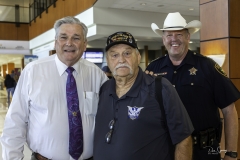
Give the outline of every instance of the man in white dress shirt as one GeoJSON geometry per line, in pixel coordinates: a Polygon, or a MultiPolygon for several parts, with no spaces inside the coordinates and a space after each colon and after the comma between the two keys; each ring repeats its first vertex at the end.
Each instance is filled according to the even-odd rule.
{"type": "Polygon", "coordinates": [[[68,153],[69,134],[68,111],[66,97],[66,88],[67,74],[66,69],[70,66],[74,67],[73,75],[76,80],[79,100],[79,109],[81,114],[83,129],[83,152],[78,160],[83,160],[91,158],[93,154],[93,137],[95,122],[95,117],[97,110],[99,90],[101,86],[107,79],[106,75],[96,65],[81,58],[83,53],[86,49],[87,43],[86,34],[87,36],[87,26],[74,17],[66,17],[57,21],[54,25],[56,33],[55,42],[56,54],[30,63],[24,69],[18,83],[10,108],[7,113],[1,138],[2,150],[2,156],[3,160],[20,160],[24,157],[23,152],[25,141],[34,154],[31,159],[74,160],[68,153]]]}

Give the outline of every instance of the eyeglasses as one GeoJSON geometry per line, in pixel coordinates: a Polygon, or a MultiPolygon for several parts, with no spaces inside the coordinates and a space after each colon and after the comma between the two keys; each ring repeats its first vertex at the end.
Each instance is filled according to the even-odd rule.
{"type": "Polygon", "coordinates": [[[110,144],[108,143],[110,143],[113,132],[115,121],[114,119],[109,122],[109,127],[110,131],[106,134],[105,139],[106,143],[110,144]]]}

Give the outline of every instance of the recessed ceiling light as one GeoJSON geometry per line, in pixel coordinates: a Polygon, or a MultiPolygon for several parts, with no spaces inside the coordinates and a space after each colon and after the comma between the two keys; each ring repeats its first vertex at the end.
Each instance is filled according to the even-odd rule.
{"type": "Polygon", "coordinates": [[[189,41],[189,43],[193,43],[193,41],[189,41]]]}
{"type": "Polygon", "coordinates": [[[163,7],[165,5],[159,5],[156,7],[163,7]]]}
{"type": "Polygon", "coordinates": [[[195,10],[193,8],[189,8],[189,10],[195,10]]]}
{"type": "Polygon", "coordinates": [[[145,3],[141,3],[139,4],[145,6],[147,4],[145,3]]]}

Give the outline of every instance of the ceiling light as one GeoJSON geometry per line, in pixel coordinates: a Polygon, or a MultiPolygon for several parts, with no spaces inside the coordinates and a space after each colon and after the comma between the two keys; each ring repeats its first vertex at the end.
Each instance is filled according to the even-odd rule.
{"type": "Polygon", "coordinates": [[[190,11],[191,9],[191,11],[195,9],[191,8],[189,8],[190,11]]]}
{"type": "Polygon", "coordinates": [[[193,41],[189,41],[189,43],[193,43],[193,41]]]}
{"type": "Polygon", "coordinates": [[[139,4],[145,6],[147,4],[145,3],[141,3],[139,4]]]}

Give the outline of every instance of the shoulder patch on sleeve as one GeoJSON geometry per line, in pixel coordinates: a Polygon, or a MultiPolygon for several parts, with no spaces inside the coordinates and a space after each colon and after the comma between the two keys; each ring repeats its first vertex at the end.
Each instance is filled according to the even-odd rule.
{"type": "Polygon", "coordinates": [[[217,71],[221,74],[226,77],[229,77],[227,75],[221,67],[216,63],[215,62],[215,66],[214,66],[217,71]]]}

